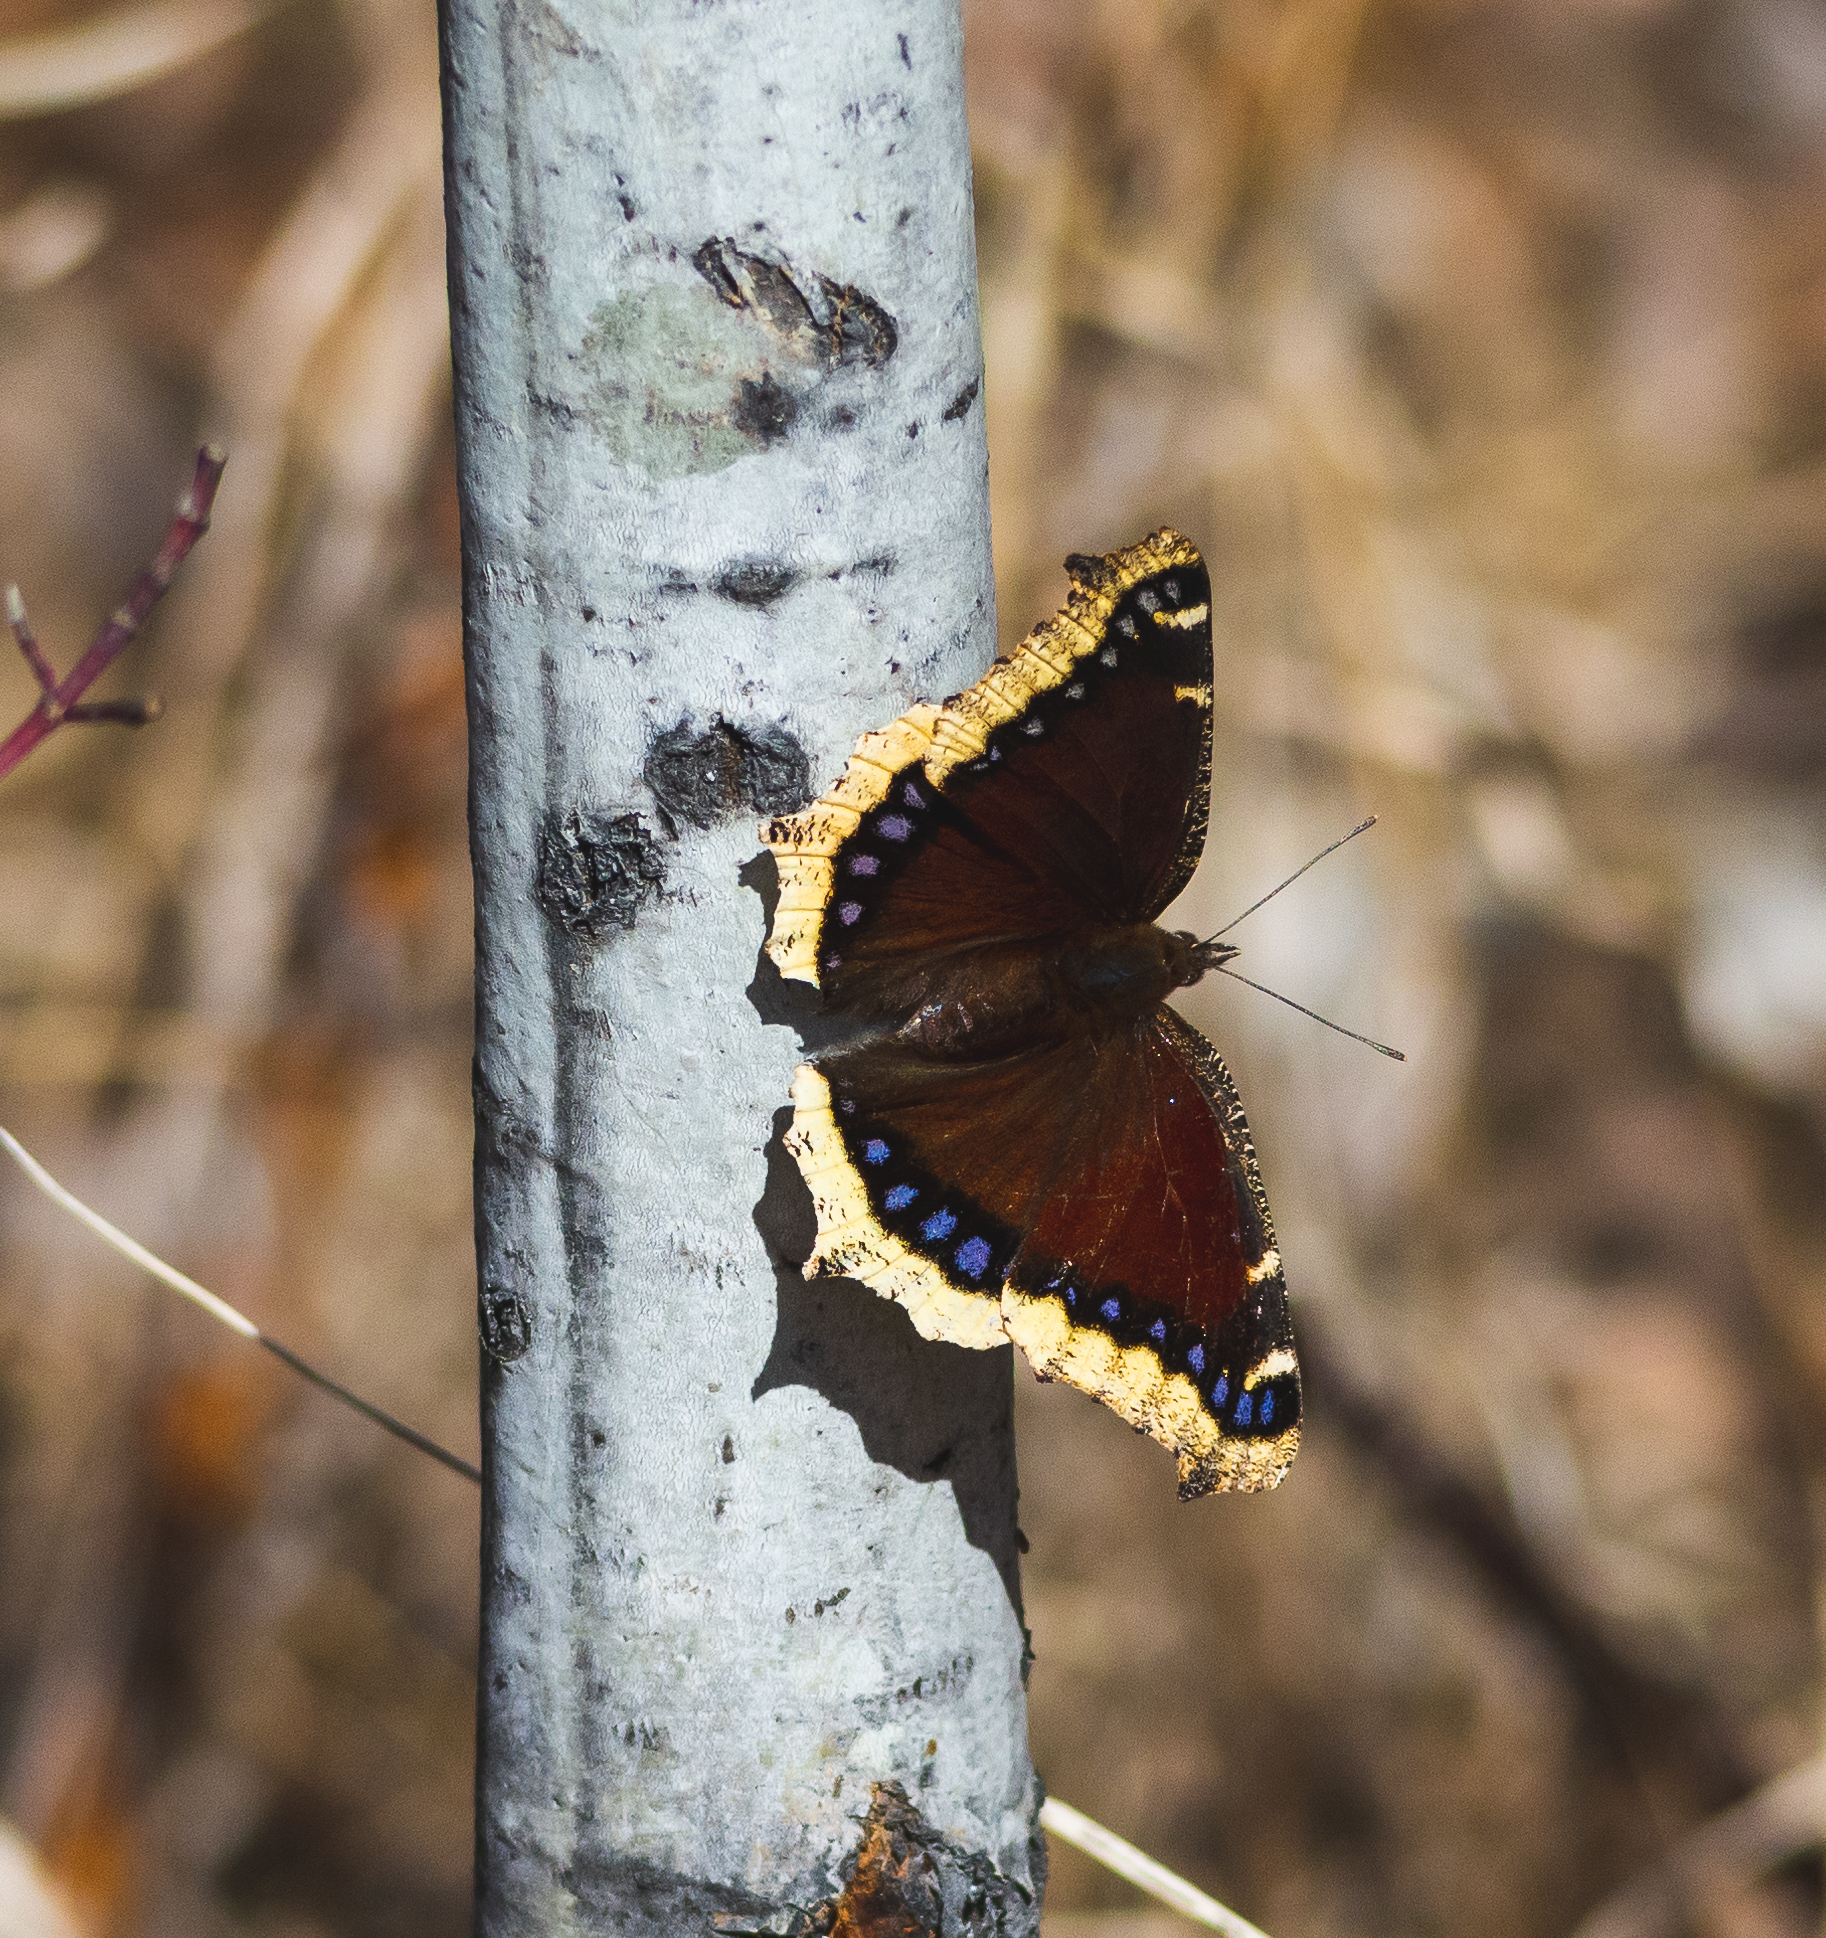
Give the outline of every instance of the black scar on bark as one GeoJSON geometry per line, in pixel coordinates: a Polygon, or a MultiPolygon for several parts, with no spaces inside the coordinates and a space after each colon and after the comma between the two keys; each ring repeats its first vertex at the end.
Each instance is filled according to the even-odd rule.
{"type": "Polygon", "coordinates": [[[805,1908],[791,1907],[765,1921],[726,1917],[717,1925],[724,1938],[821,1938],[824,1933],[856,1934],[858,1938],[933,1938],[946,1933],[1006,1934],[1008,1938],[1024,1938],[1037,1928],[1046,1854],[1036,1815],[1030,1841],[1033,1888],[1004,1875],[987,1856],[942,1833],[925,1819],[898,1780],[872,1782],[870,1808],[861,1820],[857,1842],[839,1867],[840,1893],[805,1908]]]}
{"type": "Polygon", "coordinates": [[[732,237],[710,237],[692,253],[692,264],[719,301],[750,316],[781,353],[777,367],[804,372],[805,380],[796,387],[777,378],[763,350],[758,374],[738,378],[729,405],[730,422],[740,433],[766,448],[792,432],[812,391],[831,373],[848,368],[879,369],[898,348],[898,325],[889,311],[864,291],[813,270],[798,268],[780,257],[741,248],[732,237]]]}
{"type": "Polygon", "coordinates": [[[734,603],[764,609],[774,604],[798,583],[802,575],[797,569],[777,561],[755,558],[737,562],[726,568],[711,583],[712,592],[734,603]]]}
{"type": "Polygon", "coordinates": [[[799,400],[793,393],[777,383],[770,373],[764,372],[758,380],[743,378],[738,381],[732,413],[734,426],[745,435],[764,445],[778,443],[789,434],[799,414],[799,400]]]}
{"type": "Polygon", "coordinates": [[[858,1822],[855,1841],[838,1866],[839,1893],[810,1904],[769,1901],[735,1883],[693,1877],[605,1848],[609,1838],[593,1823],[586,1825],[577,1852],[559,1874],[590,1928],[610,1926],[626,1938],[674,1938],[681,1932],[719,1933],[719,1938],[826,1938],[833,1932],[880,1938],[933,1938],[946,1932],[1028,1938],[1037,1930],[1047,1853],[1036,1813],[1029,1840],[1030,1885],[1006,1876],[989,1857],[928,1823],[899,1781],[874,1781],[868,1811],[858,1822]]]}
{"type": "Polygon", "coordinates": [[[679,822],[706,829],[747,808],[766,817],[788,812],[804,803],[810,793],[809,760],[802,745],[786,728],[775,723],[747,731],[719,717],[706,732],[697,732],[688,718],[655,736],[643,766],[643,778],[653,793],[670,832],[676,833],[679,822]]]}
{"type": "Polygon", "coordinates": [[[637,812],[612,816],[572,809],[568,814],[549,816],[537,832],[535,897],[548,919],[568,934],[599,940],[614,928],[633,929],[640,907],[659,892],[667,870],[657,839],[637,812]]]}
{"type": "Polygon", "coordinates": [[[480,1303],[480,1339],[489,1358],[500,1365],[510,1364],[523,1356],[531,1344],[533,1325],[530,1309],[521,1294],[492,1279],[484,1287],[480,1303]]]}
{"type": "Polygon", "coordinates": [[[980,391],[980,379],[972,379],[942,412],[942,421],[949,423],[961,420],[968,412],[980,391]]]}

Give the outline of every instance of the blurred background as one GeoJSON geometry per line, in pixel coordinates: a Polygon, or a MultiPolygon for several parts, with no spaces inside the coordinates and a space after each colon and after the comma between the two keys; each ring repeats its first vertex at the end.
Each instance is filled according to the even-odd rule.
{"type": "MultiPolygon", "coordinates": [[[[1819,1934],[1826,1776],[1826,0],[973,0],[966,6],[1002,633],[1009,644],[1063,594],[1061,559],[1173,522],[1204,544],[1216,583],[1220,736],[1211,848],[1183,920],[1213,928],[1369,811],[1383,822],[1239,930],[1245,972],[1409,1053],[1396,1066],[1231,983],[1185,1002],[1228,1055],[1257,1129],[1308,1371],[1305,1450],[1279,1493],[1178,1507],[1167,1457],[1074,1394],[1018,1376],[1034,1750],[1049,1786],[1285,1938],[1819,1934]]],[[[212,533],[105,690],[164,694],[159,726],[61,733],[9,779],[0,824],[0,1118],[78,1191],[299,1348],[463,1453],[474,1453],[464,738],[433,44],[423,0],[159,0],[126,16],[60,0],[7,0],[0,24],[0,565],[64,667],[158,542],[204,426],[233,451],[212,533]]],[[[476,1499],[462,1481],[372,1433],[103,1254],[7,1172],[0,1203],[0,1878],[37,1873],[88,1937],[439,1938],[468,1929],[476,1499]]],[[[1047,1938],[1165,1938],[1191,1931],[1057,1845],[1047,1938]]],[[[3,725],[32,703],[24,665],[0,658],[3,725]]]]}

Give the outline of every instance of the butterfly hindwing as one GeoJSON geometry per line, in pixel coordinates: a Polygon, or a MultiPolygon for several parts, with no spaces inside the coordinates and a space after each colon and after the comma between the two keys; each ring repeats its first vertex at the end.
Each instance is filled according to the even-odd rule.
{"type": "Polygon", "coordinates": [[[800,1066],[794,1083],[795,1121],[788,1141],[813,1193],[819,1232],[806,1274],[856,1277],[907,1308],[922,1334],[965,1344],[998,1345],[1005,1337],[1000,1307],[1001,1287],[1062,1143],[1061,1100],[1080,1093],[1094,1061],[1086,1044],[1063,1043],[991,1062],[935,1062],[908,1054],[890,1039],[800,1066]]]}
{"type": "Polygon", "coordinates": [[[1179,1454],[1182,1496],[1276,1485],[1297,1451],[1300,1391],[1279,1257],[1247,1125],[1227,1072],[1212,1045],[1164,1006],[1129,1037],[1104,1046],[1096,1077],[1097,1109],[1083,1114],[1041,1199],[1003,1294],[1007,1328],[1038,1373],[1077,1385],[1179,1454]]]}
{"type": "Polygon", "coordinates": [[[819,1232],[807,1275],[854,1277],[906,1307],[923,1335],[971,1346],[1018,1342],[1039,1374],[1077,1385],[1179,1455],[1182,1494],[1273,1485],[1298,1446],[1299,1394],[1278,1257],[1241,1110],[1217,1053],[1188,1024],[1164,1008],[1130,1034],[1098,1044],[1080,1036],[988,1063],[931,1063],[885,1040],[799,1069],[791,1144],[814,1195],[819,1232]]]}

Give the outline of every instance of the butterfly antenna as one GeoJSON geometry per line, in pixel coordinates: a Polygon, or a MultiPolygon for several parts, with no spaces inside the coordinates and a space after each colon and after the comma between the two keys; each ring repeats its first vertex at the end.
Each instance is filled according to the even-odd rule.
{"type": "Polygon", "coordinates": [[[1215,941],[1271,900],[1316,864],[1376,824],[1377,817],[1372,815],[1343,836],[1335,840],[1295,871],[1208,938],[1207,942],[1215,941]]]}
{"type": "Polygon", "coordinates": [[[1230,969],[1221,963],[1213,963],[1212,967],[1217,971],[1279,1001],[1340,1034],[1362,1043],[1394,1061],[1407,1061],[1404,1052],[1335,1023],[1317,1012],[1278,992],[1230,969]]]}

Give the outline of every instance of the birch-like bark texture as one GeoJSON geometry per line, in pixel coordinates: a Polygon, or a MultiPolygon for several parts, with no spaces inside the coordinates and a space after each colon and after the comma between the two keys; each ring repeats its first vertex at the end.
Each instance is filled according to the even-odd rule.
{"type": "Polygon", "coordinates": [[[479,1930],[678,1933],[828,1929],[839,1898],[902,1901],[910,1930],[1033,1932],[1039,1919],[1038,1792],[1026,1751],[1008,1356],[924,1344],[901,1313],[852,1285],[805,1286],[811,1205],[779,1145],[791,1068],[817,1011],[759,959],[774,882],[755,824],[834,778],[859,732],[981,674],[994,639],[968,155],[956,0],[698,7],[685,0],[444,0],[444,61],[477,893],[477,1198],[486,1483],[479,1779],[479,1930]]]}

